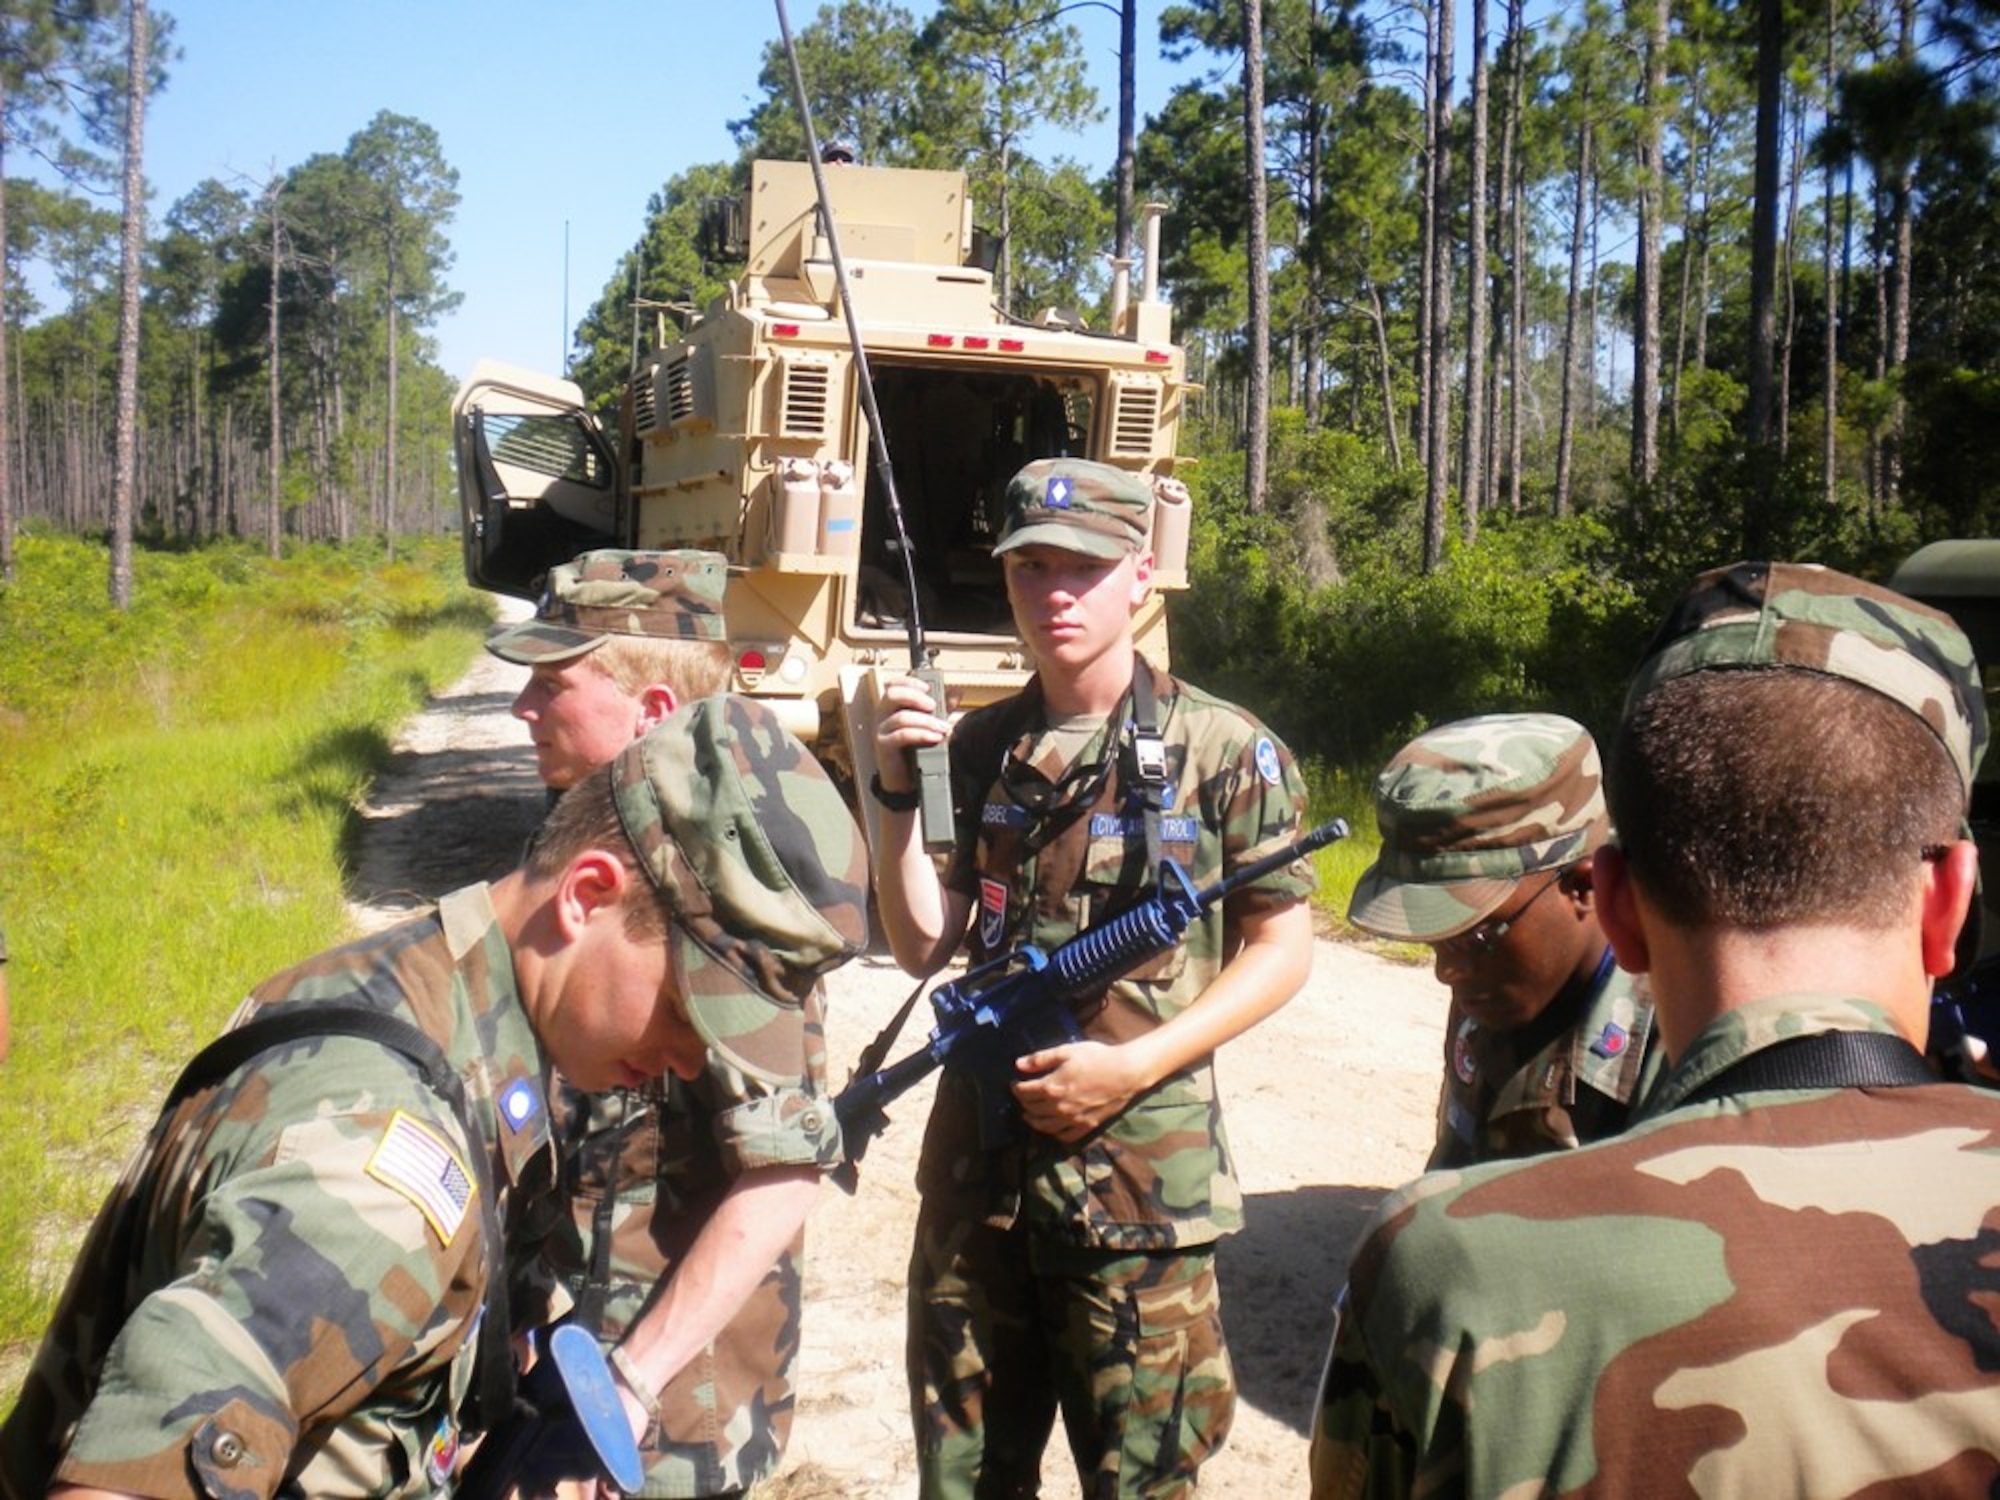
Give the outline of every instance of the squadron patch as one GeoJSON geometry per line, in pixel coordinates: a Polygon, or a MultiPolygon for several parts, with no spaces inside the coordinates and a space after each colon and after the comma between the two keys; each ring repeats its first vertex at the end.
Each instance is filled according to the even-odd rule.
{"type": "Polygon", "coordinates": [[[468,1171],[449,1142],[431,1128],[403,1111],[396,1111],[366,1168],[368,1174],[408,1199],[423,1215],[445,1248],[450,1246],[463,1222],[476,1188],[468,1171]]]}
{"type": "Polygon", "coordinates": [[[1469,1018],[1462,1020],[1452,1042],[1452,1063],[1454,1074],[1462,1084],[1471,1085],[1477,1076],[1477,1064],[1471,1043],[1472,1038],[1476,1031],[1477,1023],[1469,1018]]]}
{"type": "Polygon", "coordinates": [[[455,1420],[449,1416],[441,1421],[426,1449],[425,1474],[433,1489],[444,1489],[449,1482],[456,1467],[461,1445],[459,1429],[455,1420]]]}
{"type": "Polygon", "coordinates": [[[1282,771],[1275,743],[1267,736],[1259,736],[1254,749],[1254,762],[1259,774],[1268,785],[1276,786],[1281,782],[1282,771]]]}
{"type": "Polygon", "coordinates": [[[1007,888],[1005,883],[982,876],[980,883],[980,938],[982,946],[987,949],[996,949],[1003,943],[1006,927],[1007,901],[1007,888]]]}
{"type": "Polygon", "coordinates": [[[1623,1026],[1616,1022],[1607,1022],[1596,1039],[1591,1042],[1589,1050],[1599,1058],[1610,1059],[1622,1055],[1629,1045],[1629,1034],[1623,1026]]]}

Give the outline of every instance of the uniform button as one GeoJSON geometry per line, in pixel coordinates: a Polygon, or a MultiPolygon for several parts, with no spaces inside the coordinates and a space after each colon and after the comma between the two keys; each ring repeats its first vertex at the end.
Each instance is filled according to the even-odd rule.
{"type": "Polygon", "coordinates": [[[800,1118],[802,1128],[809,1133],[817,1133],[822,1123],[822,1117],[819,1111],[815,1109],[808,1109],[800,1118]]]}
{"type": "Polygon", "coordinates": [[[211,1444],[211,1458],[218,1467],[231,1468],[240,1463],[244,1456],[244,1444],[239,1435],[227,1430],[216,1433],[211,1444]]]}

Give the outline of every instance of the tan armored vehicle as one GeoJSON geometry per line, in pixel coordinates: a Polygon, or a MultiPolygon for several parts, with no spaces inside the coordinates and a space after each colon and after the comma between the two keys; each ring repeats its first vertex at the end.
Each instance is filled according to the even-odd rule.
{"type": "MultiPolygon", "coordinates": [[[[881,483],[870,471],[870,437],[809,166],[800,162],[756,162],[746,198],[720,205],[707,228],[747,269],[679,339],[648,358],[626,394],[619,433],[603,432],[573,383],[482,361],[454,399],[454,427],[468,578],[478,587],[532,598],[546,569],[592,546],[712,548],[729,557],[728,626],[738,665],[734,690],[766,700],[837,768],[866,781],[876,683],[909,669],[908,590],[881,483]]],[[[995,310],[990,272],[979,265],[963,173],[839,166],[827,172],[830,201],[910,542],[925,642],[961,710],[1012,692],[1032,668],[1012,625],[999,566],[990,553],[1005,483],[1029,459],[1059,455],[1091,458],[1154,477],[1157,587],[1185,588],[1189,493],[1172,475],[1186,384],[1184,353],[1170,341],[1169,310],[1154,294],[1158,211],[1147,216],[1146,284],[1135,302],[1118,267],[1111,330],[1100,334],[1051,317],[1029,324],[995,310]]],[[[1164,609],[1157,593],[1139,622],[1141,646],[1158,665],[1167,661],[1164,609]]]]}

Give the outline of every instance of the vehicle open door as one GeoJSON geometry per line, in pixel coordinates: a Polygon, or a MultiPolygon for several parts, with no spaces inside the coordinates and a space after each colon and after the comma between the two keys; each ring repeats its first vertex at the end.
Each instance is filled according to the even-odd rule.
{"type": "Polygon", "coordinates": [[[457,394],[453,407],[454,449],[460,490],[465,572],[473,586],[532,599],[542,576],[551,568],[592,547],[625,545],[626,519],[615,451],[574,383],[491,361],[480,361],[457,394]]]}

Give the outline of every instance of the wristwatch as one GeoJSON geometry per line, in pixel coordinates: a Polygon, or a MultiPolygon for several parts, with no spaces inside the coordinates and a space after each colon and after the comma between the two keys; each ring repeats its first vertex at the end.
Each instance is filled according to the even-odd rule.
{"type": "Polygon", "coordinates": [[[920,791],[914,789],[898,792],[885,788],[880,779],[879,771],[871,775],[869,786],[870,793],[874,800],[886,809],[893,812],[912,812],[919,807],[921,799],[920,791]]]}

